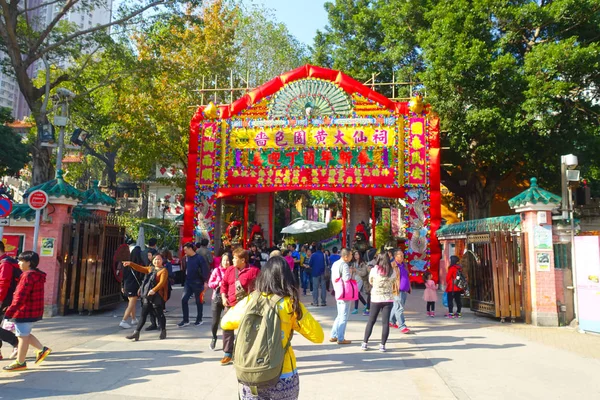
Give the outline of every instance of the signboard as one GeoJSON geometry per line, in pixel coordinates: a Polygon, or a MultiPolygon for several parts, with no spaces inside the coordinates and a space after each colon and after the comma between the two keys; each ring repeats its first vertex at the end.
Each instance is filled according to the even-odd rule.
{"type": "Polygon", "coordinates": [[[49,199],[47,193],[41,190],[35,190],[29,194],[27,201],[30,208],[36,210],[40,210],[46,207],[48,203],[49,199]]]}
{"type": "Polygon", "coordinates": [[[536,270],[542,272],[546,272],[550,271],[550,253],[548,252],[540,252],[536,253],[536,270]]]}
{"type": "Polygon", "coordinates": [[[578,296],[578,310],[576,310],[579,316],[579,327],[586,331],[600,333],[600,307],[597,306],[600,304],[600,238],[597,236],[575,236],[575,245],[576,275],[574,284],[576,285],[578,296]]]}
{"type": "Polygon", "coordinates": [[[10,226],[10,219],[8,218],[0,218],[0,227],[9,226],[10,226]]]}
{"type": "Polygon", "coordinates": [[[15,258],[17,257],[19,253],[23,251],[24,247],[25,236],[21,235],[5,234],[2,239],[5,246],[5,251],[8,256],[15,258]]]}
{"type": "Polygon", "coordinates": [[[0,198],[0,218],[9,216],[12,210],[13,206],[13,204],[11,200],[6,198],[0,198]]]}
{"type": "Polygon", "coordinates": [[[552,237],[552,225],[548,224],[542,225],[536,225],[534,228],[534,248],[537,250],[549,250],[553,248],[552,237]]]}
{"type": "Polygon", "coordinates": [[[55,238],[42,238],[41,241],[41,256],[52,257],[54,256],[55,250],[55,238]]]}

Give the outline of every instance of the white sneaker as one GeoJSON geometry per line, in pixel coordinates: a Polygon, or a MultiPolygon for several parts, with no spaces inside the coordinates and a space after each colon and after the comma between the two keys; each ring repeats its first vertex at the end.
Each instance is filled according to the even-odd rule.
{"type": "Polygon", "coordinates": [[[11,353],[9,357],[9,359],[13,359],[16,358],[18,351],[18,347],[14,347],[12,352],[11,353]]]}
{"type": "Polygon", "coordinates": [[[138,319],[136,318],[137,319],[132,319],[131,321],[131,325],[133,326],[138,324],[138,319]]]}
{"type": "Polygon", "coordinates": [[[384,344],[380,344],[379,348],[379,352],[386,352],[386,348],[384,344]]]}
{"type": "Polygon", "coordinates": [[[361,346],[361,350],[363,351],[367,351],[368,350],[368,346],[367,343],[363,342],[362,342],[361,346]]]}
{"type": "Polygon", "coordinates": [[[126,329],[131,329],[131,325],[126,322],[127,321],[122,320],[119,325],[121,328],[126,329]]]}

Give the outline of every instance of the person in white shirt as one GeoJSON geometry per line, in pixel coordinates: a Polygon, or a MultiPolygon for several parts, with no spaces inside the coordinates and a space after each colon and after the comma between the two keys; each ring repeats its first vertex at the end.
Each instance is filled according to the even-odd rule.
{"type": "MultiPolygon", "coordinates": [[[[351,307],[351,301],[336,300],[338,314],[333,325],[329,341],[333,343],[337,342],[338,344],[342,345],[351,343],[351,341],[345,339],[345,331],[351,307]]],[[[335,282],[340,276],[344,282],[351,279],[355,272],[349,265],[352,259],[352,253],[347,247],[341,250],[341,259],[337,261],[332,265],[331,274],[331,281],[335,282]]]]}

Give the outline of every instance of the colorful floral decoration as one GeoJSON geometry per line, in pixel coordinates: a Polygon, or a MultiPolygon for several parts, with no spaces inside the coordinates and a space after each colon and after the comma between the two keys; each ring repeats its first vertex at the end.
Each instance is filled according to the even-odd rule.
{"type": "MultiPolygon", "coordinates": [[[[328,190],[377,196],[405,198],[407,205],[404,215],[406,226],[407,245],[406,256],[413,279],[420,280],[422,272],[432,267],[431,261],[439,262],[439,248],[433,240],[431,226],[439,227],[440,213],[431,210],[439,207],[439,161],[439,120],[434,121],[430,132],[428,112],[421,96],[416,95],[409,103],[394,102],[338,71],[306,65],[282,75],[243,96],[231,104],[217,107],[213,104],[199,108],[192,119],[184,223],[184,239],[191,239],[191,225],[214,236],[216,198],[290,189],[328,190]]],[[[437,269],[433,267],[434,279],[437,279],[437,269]]]]}

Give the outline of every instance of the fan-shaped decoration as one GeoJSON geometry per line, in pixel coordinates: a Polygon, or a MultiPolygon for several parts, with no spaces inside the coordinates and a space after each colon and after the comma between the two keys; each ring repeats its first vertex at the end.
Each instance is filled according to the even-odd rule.
{"type": "Polygon", "coordinates": [[[269,106],[269,118],[299,117],[304,118],[310,115],[311,117],[328,116],[350,116],[352,108],[350,99],[346,92],[334,83],[318,79],[301,79],[284,86],[280,91],[275,94],[269,106]]]}

